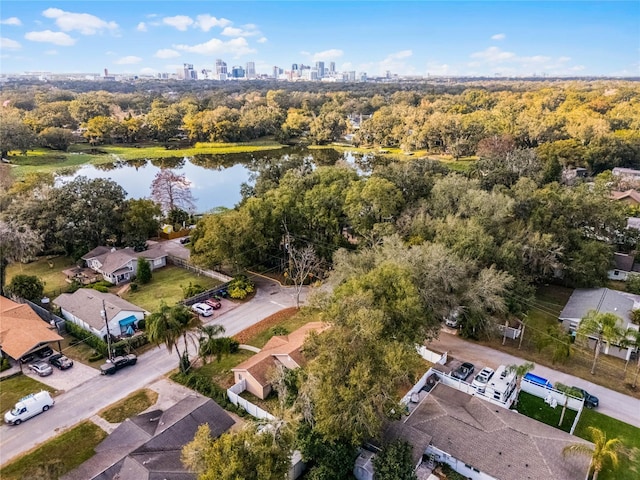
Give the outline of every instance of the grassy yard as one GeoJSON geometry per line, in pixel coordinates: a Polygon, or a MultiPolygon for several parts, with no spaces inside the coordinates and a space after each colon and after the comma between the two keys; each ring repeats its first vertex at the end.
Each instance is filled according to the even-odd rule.
{"type": "Polygon", "coordinates": [[[195,274],[187,270],[171,265],[169,265],[153,272],[153,276],[151,282],[145,285],[139,285],[138,289],[135,293],[130,290],[123,294],[122,298],[151,312],[157,311],[162,301],[169,305],[173,305],[184,298],[182,286],[188,286],[189,283],[198,284],[207,289],[213,288],[221,283],[217,280],[208,277],[195,274]]]}
{"type": "Polygon", "coordinates": [[[44,294],[52,299],[66,291],[69,285],[66,281],[66,277],[61,271],[76,265],[70,257],[60,256],[54,257],[42,257],[35,261],[27,264],[19,263],[11,263],[7,269],[7,285],[14,276],[20,274],[38,276],[44,283],[44,294]]]}
{"type": "Polygon", "coordinates": [[[125,398],[102,410],[97,414],[110,423],[120,423],[127,419],[144,411],[156,403],[158,396],[157,392],[147,389],[143,389],[133,393],[125,398]]]}
{"type": "Polygon", "coordinates": [[[543,399],[530,394],[526,392],[520,391],[518,402],[516,410],[520,413],[534,419],[546,424],[562,430],[566,432],[570,432],[572,426],[576,416],[577,412],[568,408],[566,410],[562,425],[559,426],[560,417],[562,412],[562,406],[558,405],[555,409],[546,404],[543,399]]]}
{"type": "Polygon", "coordinates": [[[29,394],[45,390],[54,393],[54,389],[44,384],[39,382],[28,376],[24,375],[17,375],[0,382],[0,413],[3,413],[12,408],[19,399],[29,394]]]}
{"type": "Polygon", "coordinates": [[[304,315],[298,315],[299,311],[294,306],[280,311],[270,316],[249,328],[237,334],[235,337],[240,343],[262,348],[272,336],[274,336],[273,328],[277,326],[285,329],[289,333],[312,321],[304,315]]]}
{"type": "Polygon", "coordinates": [[[210,378],[221,387],[225,389],[231,387],[233,384],[233,373],[230,369],[243,362],[255,354],[255,353],[245,350],[240,350],[233,354],[223,356],[220,362],[214,360],[205,365],[204,365],[197,369],[197,372],[210,378]]]}
{"type": "Polygon", "coordinates": [[[592,410],[585,409],[582,414],[574,435],[590,441],[587,427],[592,426],[600,429],[605,432],[608,438],[617,438],[621,440],[629,452],[628,456],[620,456],[620,467],[614,471],[608,466],[601,471],[598,478],[600,480],[631,480],[640,478],[640,429],[592,410]]]}
{"type": "Polygon", "coordinates": [[[72,470],[94,455],[94,448],[108,435],[103,430],[91,422],[86,421],[45,443],[6,466],[0,470],[0,477],[4,480],[14,480],[44,478],[57,478],[72,470]]]}

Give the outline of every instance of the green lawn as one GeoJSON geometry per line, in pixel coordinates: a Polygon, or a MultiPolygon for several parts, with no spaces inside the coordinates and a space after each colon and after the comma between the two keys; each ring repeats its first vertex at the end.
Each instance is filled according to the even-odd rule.
{"type": "Polygon", "coordinates": [[[25,375],[17,375],[0,382],[0,411],[2,414],[13,407],[18,400],[26,395],[44,390],[54,393],[56,390],[25,375]]]}
{"type": "Polygon", "coordinates": [[[102,410],[97,414],[110,423],[121,423],[126,419],[139,414],[147,409],[156,403],[158,396],[157,392],[147,389],[143,389],[135,392],[125,398],[102,410]]]}
{"type": "Polygon", "coordinates": [[[274,335],[273,328],[277,326],[286,329],[287,333],[290,333],[305,325],[311,321],[307,316],[299,314],[299,311],[295,309],[288,309],[286,310],[275,314],[274,316],[281,316],[277,324],[267,327],[261,331],[257,331],[253,336],[247,339],[244,343],[261,349],[274,335]]]}
{"type": "Polygon", "coordinates": [[[40,257],[35,261],[27,264],[19,263],[10,263],[7,269],[7,285],[14,276],[20,274],[37,276],[45,283],[44,294],[52,299],[65,292],[69,286],[62,271],[75,265],[71,257],[59,256],[53,257],[40,257]]]}
{"type": "Polygon", "coordinates": [[[600,480],[632,480],[640,478],[640,428],[638,428],[602,414],[596,411],[585,409],[582,414],[574,435],[589,440],[591,440],[586,427],[591,426],[601,429],[607,434],[607,438],[619,438],[623,443],[629,452],[629,457],[620,456],[620,467],[614,471],[608,466],[601,471],[598,478],[600,480]]]}
{"type": "Polygon", "coordinates": [[[230,369],[235,367],[255,354],[256,353],[245,350],[240,350],[233,354],[223,356],[220,362],[214,360],[203,366],[197,369],[197,372],[213,379],[213,381],[225,389],[233,385],[233,374],[230,369]]]}
{"type": "Polygon", "coordinates": [[[94,455],[96,446],[108,435],[103,430],[91,422],[86,421],[45,443],[1,469],[0,476],[3,480],[12,480],[50,478],[57,478],[72,470],[94,455]]]}
{"type": "Polygon", "coordinates": [[[567,408],[565,414],[562,425],[558,427],[563,406],[559,405],[554,409],[544,402],[544,399],[537,397],[526,392],[520,391],[518,402],[516,410],[520,413],[529,417],[556,428],[569,432],[576,416],[577,412],[567,408]]]}
{"type": "Polygon", "coordinates": [[[122,298],[151,312],[157,311],[162,301],[169,305],[173,305],[180,301],[184,298],[182,286],[188,286],[189,283],[198,284],[207,289],[213,288],[221,283],[220,281],[204,276],[193,273],[185,269],[169,265],[153,272],[153,276],[151,282],[145,285],[139,285],[136,293],[129,290],[121,296],[122,298]]]}
{"type": "Polygon", "coordinates": [[[92,165],[109,164],[119,160],[133,160],[191,156],[205,154],[209,155],[216,154],[246,153],[284,148],[282,144],[272,141],[263,140],[254,142],[240,143],[198,143],[194,147],[168,150],[163,144],[144,145],[139,147],[129,146],[102,145],[95,148],[101,153],[97,154],[91,153],[92,147],[88,144],[77,144],[71,145],[68,152],[61,152],[40,148],[28,151],[26,155],[21,155],[17,152],[11,152],[10,160],[15,166],[12,170],[14,177],[21,178],[30,173],[58,173],[63,171],[71,173],[82,165],[92,165]]]}

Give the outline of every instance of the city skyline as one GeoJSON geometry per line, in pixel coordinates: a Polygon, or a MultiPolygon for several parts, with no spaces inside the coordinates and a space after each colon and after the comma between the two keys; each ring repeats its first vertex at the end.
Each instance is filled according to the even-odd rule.
{"type": "Polygon", "coordinates": [[[118,1],[24,1],[4,0],[0,18],[1,43],[0,68],[1,74],[40,71],[58,73],[103,72],[151,75],[176,72],[191,63],[197,73],[206,70],[216,71],[215,59],[224,59],[230,72],[233,67],[255,63],[255,74],[272,74],[275,66],[288,71],[294,63],[315,66],[318,61],[338,72],[357,71],[380,77],[388,71],[398,75],[435,76],[640,76],[640,2],[363,2],[200,2],[130,1],[126,3],[118,1]]]}

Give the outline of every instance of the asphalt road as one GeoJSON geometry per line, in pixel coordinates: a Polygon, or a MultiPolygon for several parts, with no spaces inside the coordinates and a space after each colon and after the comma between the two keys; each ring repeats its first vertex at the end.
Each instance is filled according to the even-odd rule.
{"type": "MultiPolygon", "coordinates": [[[[600,401],[597,411],[604,414],[640,428],[640,400],[611,390],[583,379],[536,364],[532,372],[547,379],[554,383],[558,382],[568,385],[579,387],[598,397],[600,401]]],[[[455,335],[441,332],[439,338],[431,342],[427,347],[442,352],[447,352],[458,360],[469,361],[475,365],[478,372],[485,365],[494,369],[501,365],[523,364],[525,360],[506,353],[467,341],[455,335]]]]}
{"type": "MultiPolygon", "coordinates": [[[[11,426],[4,424],[0,427],[0,465],[3,465],[13,458],[84,420],[88,419],[102,409],[151,383],[177,367],[178,358],[175,352],[169,353],[165,347],[159,347],[140,356],[136,365],[124,369],[111,376],[96,376],[56,397],[54,406],[50,411],[32,418],[18,426],[11,426]]],[[[279,283],[257,276],[254,280],[258,288],[255,296],[251,301],[236,307],[210,322],[223,325],[226,330],[226,335],[231,336],[253,325],[263,319],[284,308],[295,306],[295,296],[293,289],[280,287],[279,283]]]]}

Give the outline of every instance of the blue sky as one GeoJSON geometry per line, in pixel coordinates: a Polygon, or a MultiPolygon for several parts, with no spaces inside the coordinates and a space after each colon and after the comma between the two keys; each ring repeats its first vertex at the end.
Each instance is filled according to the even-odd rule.
{"type": "Polygon", "coordinates": [[[173,72],[184,63],[192,63],[197,70],[213,69],[216,57],[225,60],[229,67],[255,61],[257,73],[270,73],[274,65],[287,69],[294,63],[313,64],[318,60],[335,63],[338,71],[355,70],[373,76],[389,71],[402,75],[601,75],[640,76],[640,1],[465,2],[395,1],[279,1],[150,1],[142,0],[82,1],[2,0],[0,7],[0,73],[17,73],[28,71],[83,72],[142,73],[173,72]]]}

